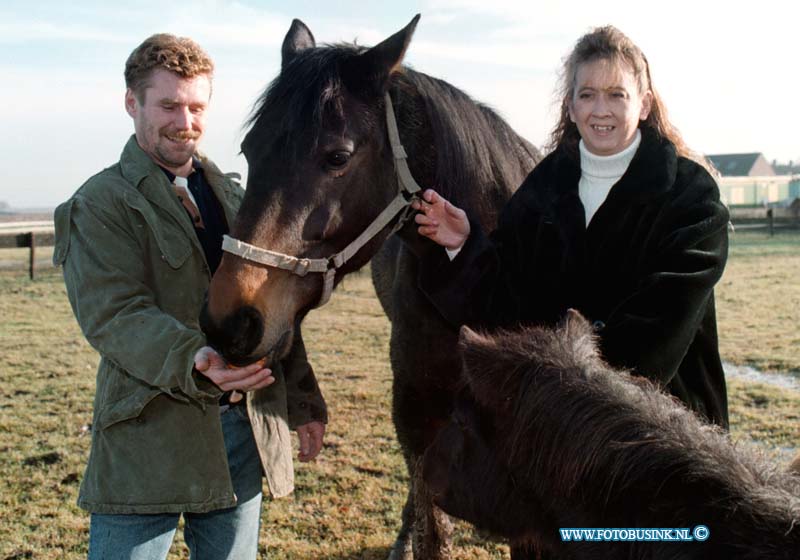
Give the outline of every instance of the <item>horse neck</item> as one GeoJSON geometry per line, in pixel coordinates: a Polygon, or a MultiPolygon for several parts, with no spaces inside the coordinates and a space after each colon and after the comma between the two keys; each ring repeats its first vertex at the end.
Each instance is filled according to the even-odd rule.
{"type": "Polygon", "coordinates": [[[400,138],[408,156],[407,162],[413,177],[422,189],[435,187],[437,161],[435,144],[430,121],[426,115],[424,99],[415,85],[407,81],[399,82],[392,94],[395,114],[397,119],[400,138]]]}
{"type": "Polygon", "coordinates": [[[434,188],[456,205],[464,209],[487,230],[494,228],[498,212],[536,162],[537,150],[516,134],[499,116],[471,100],[467,95],[448,84],[412,70],[408,70],[396,79],[393,90],[401,138],[409,156],[409,166],[417,182],[424,188],[434,188]]]}

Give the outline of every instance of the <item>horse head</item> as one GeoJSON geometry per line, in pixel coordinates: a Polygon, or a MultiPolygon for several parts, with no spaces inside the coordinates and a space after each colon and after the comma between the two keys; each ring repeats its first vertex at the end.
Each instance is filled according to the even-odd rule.
{"type": "MultiPolygon", "coordinates": [[[[268,249],[271,254],[291,256],[302,268],[303,258],[322,262],[349,246],[394,199],[398,192],[385,115],[385,95],[393,75],[397,73],[420,16],[416,17],[403,29],[372,48],[343,45],[317,47],[311,31],[300,20],[294,20],[283,42],[281,71],[265,92],[249,123],[250,127],[241,146],[250,168],[245,195],[230,236],[249,246],[268,249]]],[[[344,275],[365,265],[391,231],[388,225],[356,252],[340,269],[329,275],[332,284],[325,286],[325,273],[299,273],[248,260],[237,254],[226,253],[210,284],[207,302],[201,315],[201,324],[211,344],[233,363],[246,363],[266,356],[270,364],[285,355],[291,344],[295,326],[344,275]]]]}

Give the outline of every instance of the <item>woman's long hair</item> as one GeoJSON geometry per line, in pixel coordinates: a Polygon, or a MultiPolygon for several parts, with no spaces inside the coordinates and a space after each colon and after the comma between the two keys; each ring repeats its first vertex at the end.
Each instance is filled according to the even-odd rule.
{"type": "Polygon", "coordinates": [[[569,106],[575,94],[577,71],[582,64],[599,60],[608,60],[622,68],[632,70],[641,96],[649,90],[652,95],[651,109],[647,118],[639,126],[648,126],[675,145],[678,155],[692,159],[706,167],[705,159],[689,149],[679,132],[668,119],[666,107],[652,82],[648,61],[639,47],[621,31],[612,26],[597,27],[579,39],[569,56],[565,59],[560,78],[560,86],[558,91],[561,101],[559,121],[551,133],[548,152],[562,145],[571,153],[577,157],[580,137],[576,124],[571,121],[569,114],[569,106]]]}

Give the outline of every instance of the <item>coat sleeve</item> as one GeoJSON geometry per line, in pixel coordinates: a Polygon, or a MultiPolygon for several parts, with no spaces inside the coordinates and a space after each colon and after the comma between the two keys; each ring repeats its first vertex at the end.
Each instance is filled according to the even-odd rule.
{"type": "Polygon", "coordinates": [[[613,309],[598,332],[603,355],[610,363],[626,367],[666,385],[672,380],[697,333],[713,292],[714,286],[721,277],[727,260],[729,212],[719,200],[718,190],[712,178],[696,165],[696,170],[690,185],[673,204],[663,223],[658,226],[661,231],[656,249],[648,261],[647,271],[637,283],[636,289],[613,309]]]}
{"type": "Polygon", "coordinates": [[[206,343],[202,332],[188,328],[174,317],[162,311],[156,304],[154,295],[145,280],[146,270],[142,246],[129,229],[124,219],[80,196],[76,196],[56,210],[56,247],[54,260],[62,266],[68,297],[77,320],[87,340],[101,355],[129,375],[178,399],[210,404],[217,401],[222,392],[212,383],[194,374],[192,357],[206,343]]]}
{"type": "Polygon", "coordinates": [[[287,404],[289,427],[293,429],[313,421],[319,421],[327,424],[328,420],[327,406],[320,389],[312,367],[308,359],[301,332],[300,323],[295,325],[295,334],[289,354],[281,361],[287,386],[287,404]]]}
{"type": "Polygon", "coordinates": [[[465,324],[479,328],[512,327],[523,319],[528,322],[543,321],[547,316],[547,306],[531,305],[533,299],[528,294],[536,288],[534,284],[546,284],[549,278],[536,270],[553,270],[544,262],[557,257],[552,250],[556,245],[556,229],[541,215],[532,201],[536,182],[535,169],[505,206],[500,216],[497,229],[485,236],[478,224],[470,219],[471,233],[463,248],[451,263],[444,249],[434,252],[422,259],[419,277],[419,286],[443,317],[455,327],[465,324]]]}

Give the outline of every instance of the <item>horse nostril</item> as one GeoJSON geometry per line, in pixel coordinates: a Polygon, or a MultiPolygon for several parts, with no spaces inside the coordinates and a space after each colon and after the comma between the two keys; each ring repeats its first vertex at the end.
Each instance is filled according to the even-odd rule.
{"type": "Polygon", "coordinates": [[[233,363],[241,363],[251,356],[262,340],[264,329],[264,318],[258,310],[250,306],[241,307],[224,319],[220,325],[216,324],[205,305],[200,316],[200,325],[205,334],[210,345],[216,349],[227,359],[233,363]]]}

